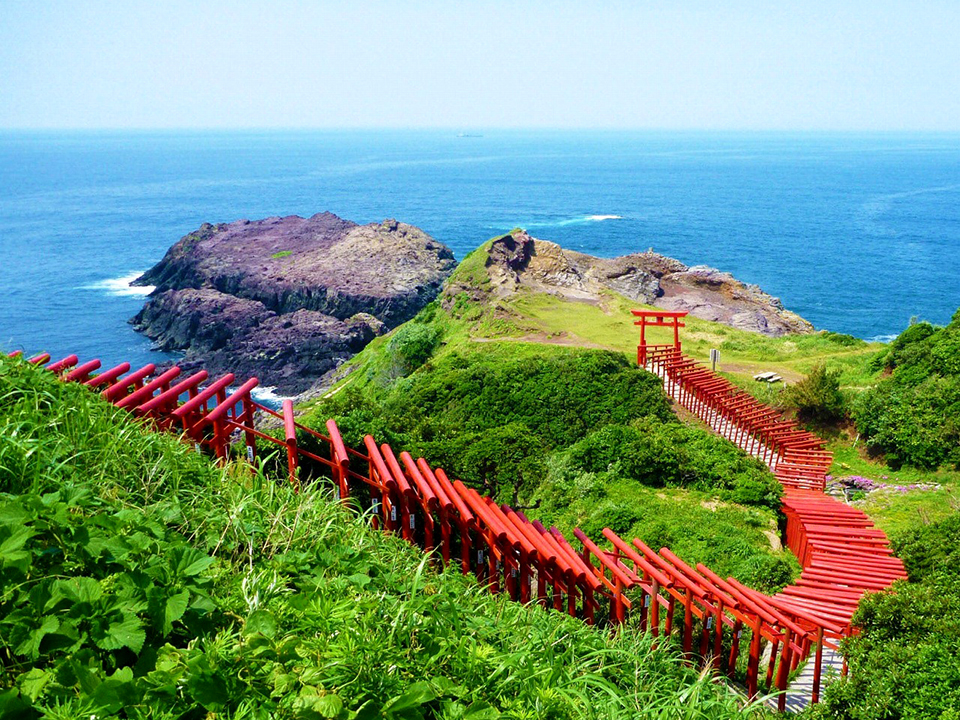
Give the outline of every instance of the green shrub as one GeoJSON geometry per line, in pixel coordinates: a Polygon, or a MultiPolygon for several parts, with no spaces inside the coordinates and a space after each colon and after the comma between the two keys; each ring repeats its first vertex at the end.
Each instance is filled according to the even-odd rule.
{"type": "Polygon", "coordinates": [[[593,433],[565,451],[565,462],[559,465],[564,473],[605,473],[612,477],[632,480],[649,487],[682,486],[704,491],[738,503],[764,505],[773,509],[779,509],[782,487],[760,461],[745,455],[728,442],[692,427],[676,423],[663,423],[651,418],[637,420],[631,426],[611,425],[593,433]]]}
{"type": "MultiPolygon", "coordinates": [[[[334,417],[346,445],[356,448],[362,448],[364,435],[370,434],[380,442],[404,449],[411,445],[410,433],[417,430],[399,421],[371,394],[347,386],[331,398],[324,401],[322,414],[323,418],[334,417]]],[[[324,423],[318,423],[318,429],[326,433],[324,423]]]]}
{"type": "MultiPolygon", "coordinates": [[[[427,458],[431,463],[502,500],[515,503],[529,495],[546,476],[545,461],[551,450],[563,447],[612,422],[626,423],[636,417],[651,416],[668,421],[674,419],[657,378],[633,365],[616,353],[592,351],[567,351],[510,357],[479,351],[469,356],[452,354],[378,392],[354,390],[351,386],[321,403],[313,417],[335,417],[346,443],[360,447],[365,434],[427,458]]],[[[400,330],[419,326],[415,323],[403,326],[400,330]]],[[[418,328],[411,337],[422,337],[418,328]]]]}
{"type": "Polygon", "coordinates": [[[546,474],[545,460],[548,450],[543,440],[521,423],[511,423],[501,427],[420,444],[416,448],[419,454],[430,459],[431,465],[444,468],[446,472],[498,500],[516,505],[527,500],[546,474]]]}
{"type": "Polygon", "coordinates": [[[363,418],[382,428],[392,428],[417,443],[457,437],[518,423],[526,427],[551,448],[569,445],[593,430],[611,423],[626,424],[635,418],[650,415],[666,420],[674,419],[657,377],[637,368],[620,354],[602,351],[561,350],[515,355],[492,348],[480,348],[467,354],[454,353],[436,358],[429,366],[384,388],[354,392],[347,390],[319,404],[312,415],[320,422],[331,416],[363,418]]]}
{"type": "Polygon", "coordinates": [[[830,371],[822,364],[817,364],[804,379],[786,388],[783,395],[784,406],[795,408],[800,419],[804,421],[826,424],[835,422],[844,418],[846,414],[846,405],[844,397],[840,390],[840,381],[841,371],[837,370],[830,371]]]}
{"type": "Polygon", "coordinates": [[[921,720],[952,720],[960,716],[960,595],[960,514],[955,514],[942,522],[918,528],[893,539],[894,548],[904,561],[913,583],[899,582],[889,591],[868,595],[861,603],[853,622],[862,630],[847,642],[846,647],[850,669],[849,676],[830,685],[827,690],[824,703],[810,715],[817,718],[838,718],[842,720],[898,720],[902,718],[917,718],[921,720]]]}
{"type": "Polygon", "coordinates": [[[934,524],[921,526],[893,538],[893,547],[896,555],[903,560],[912,581],[922,581],[944,573],[960,576],[960,513],[954,513],[946,519],[934,524]]]}
{"type": "Polygon", "coordinates": [[[860,394],[852,409],[858,428],[870,447],[885,454],[888,462],[895,467],[905,464],[925,469],[933,469],[942,465],[960,466],[960,309],[946,327],[936,327],[925,322],[911,325],[893,342],[882,363],[892,373],[870,390],[860,394]]]}
{"type": "Polygon", "coordinates": [[[593,473],[608,472],[614,476],[628,478],[651,487],[679,484],[681,479],[681,450],[673,444],[672,434],[662,428],[662,423],[648,423],[643,430],[634,427],[619,425],[609,425],[591,434],[569,448],[567,452],[573,468],[593,473]]]}
{"type": "Polygon", "coordinates": [[[957,466],[960,462],[960,377],[931,376],[914,386],[906,386],[890,381],[884,381],[871,391],[862,394],[855,403],[853,412],[858,428],[867,438],[870,446],[884,451],[888,463],[896,469],[905,464],[924,469],[934,469],[945,464],[957,466]]]}
{"type": "Polygon", "coordinates": [[[892,369],[900,365],[912,365],[917,363],[918,355],[922,356],[924,348],[923,342],[936,333],[936,328],[928,322],[920,322],[909,326],[891,343],[886,353],[885,362],[886,367],[892,369]]]}
{"type": "Polygon", "coordinates": [[[388,341],[387,348],[394,367],[394,377],[406,376],[415,371],[428,361],[438,347],[442,337],[441,331],[434,326],[417,322],[403,324],[388,341]]]}
{"type": "Polygon", "coordinates": [[[867,344],[864,340],[848,334],[832,332],[833,331],[822,331],[821,335],[826,339],[833,343],[842,347],[863,347],[867,344]]]}
{"type": "Polygon", "coordinates": [[[583,521],[581,528],[587,536],[599,540],[603,538],[603,529],[608,528],[619,535],[628,537],[633,528],[644,519],[643,513],[640,507],[635,504],[607,500],[599,505],[589,518],[583,521]]]}
{"type": "Polygon", "coordinates": [[[665,419],[673,418],[659,382],[655,376],[637,368],[620,354],[602,351],[572,351],[508,358],[476,352],[468,358],[458,357],[445,358],[434,364],[431,372],[418,374],[390,392],[387,404],[400,414],[430,416],[435,424],[448,428],[451,433],[474,432],[514,423],[522,423],[552,447],[565,446],[582,438],[587,432],[611,423],[626,423],[635,418],[650,415],[665,419]]]}

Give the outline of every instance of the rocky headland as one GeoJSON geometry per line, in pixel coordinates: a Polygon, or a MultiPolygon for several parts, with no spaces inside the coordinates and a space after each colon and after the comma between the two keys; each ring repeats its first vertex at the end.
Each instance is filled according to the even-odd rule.
{"type": "Polygon", "coordinates": [[[571,251],[518,230],[492,241],[486,248],[481,281],[469,273],[451,274],[456,266],[452,251],[415,227],[392,220],[361,226],[327,212],[306,219],[295,216],[203,226],[174,244],[161,261],[134,282],[155,287],[143,309],[131,322],[161,349],[185,352],[178,364],[188,370],[200,365],[212,373],[232,371],[239,376],[257,376],[264,386],[276,386],[284,395],[304,392],[383,333],[408,320],[442,292],[442,303],[449,308],[462,292],[481,303],[523,292],[543,292],[575,301],[598,303],[611,290],[635,301],[671,310],[687,310],[693,316],[772,336],[813,331],[812,325],[756,286],[744,284],[727,273],[702,266],[691,267],[651,251],[606,259],[571,251]]]}
{"type": "Polygon", "coordinates": [[[610,259],[599,258],[565,249],[554,243],[534,238],[521,229],[496,239],[490,244],[484,266],[487,280],[478,284],[475,278],[458,282],[459,273],[444,287],[444,304],[452,303],[458,294],[465,292],[478,302],[489,296],[502,298],[524,291],[549,293],[573,301],[599,302],[605,292],[613,291],[638,302],[674,311],[687,311],[693,316],[770,336],[813,332],[813,326],[798,315],[785,309],[780,300],[762,291],[758,286],[745,284],[728,273],[704,266],[687,266],[677,260],[651,252],[637,253],[610,259]]]}
{"type": "Polygon", "coordinates": [[[443,282],[457,265],[451,250],[417,228],[392,220],[362,226],[326,212],[307,218],[294,216],[202,226],[173,245],[160,262],[137,279],[134,284],[156,286],[143,309],[131,322],[162,349],[185,351],[181,367],[201,365],[211,373],[231,371],[240,376],[256,375],[264,386],[275,386],[285,393],[304,392],[324,374],[358,352],[375,337],[409,319],[439,294],[443,282]]]}

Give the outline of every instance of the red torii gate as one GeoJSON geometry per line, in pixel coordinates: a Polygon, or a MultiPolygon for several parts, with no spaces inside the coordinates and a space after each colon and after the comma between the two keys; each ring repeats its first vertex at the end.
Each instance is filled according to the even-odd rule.
{"type": "MultiPolygon", "coordinates": [[[[632,314],[640,319],[633,324],[640,326],[640,339],[637,358],[638,363],[641,367],[646,364],[647,350],[648,346],[646,342],[645,333],[646,327],[672,327],[674,331],[674,349],[678,351],[682,348],[679,336],[679,328],[686,325],[680,320],[688,315],[688,311],[638,310],[631,310],[632,314]]],[[[653,347],[667,347],[665,346],[649,346],[653,347]]]]}

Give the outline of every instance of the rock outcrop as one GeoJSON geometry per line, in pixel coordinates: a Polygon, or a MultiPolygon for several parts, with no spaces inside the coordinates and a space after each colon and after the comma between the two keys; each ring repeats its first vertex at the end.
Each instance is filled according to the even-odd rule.
{"type": "Polygon", "coordinates": [[[477,300],[488,294],[498,297],[507,297],[523,290],[547,293],[578,301],[598,302],[604,291],[611,290],[638,302],[670,310],[686,310],[693,316],[772,336],[813,331],[813,326],[801,317],[785,309],[780,300],[762,291],[758,286],[742,283],[731,275],[705,266],[689,267],[674,259],[651,252],[638,253],[610,259],[599,258],[564,249],[554,243],[533,238],[523,231],[517,231],[493,241],[488,250],[485,268],[490,283],[481,285],[458,283],[455,276],[443,291],[447,303],[463,291],[477,300]]]}
{"type": "Polygon", "coordinates": [[[259,377],[263,385],[277,387],[284,393],[301,392],[361,349],[374,337],[407,320],[438,295],[443,282],[457,264],[450,250],[417,228],[391,220],[361,226],[326,212],[306,219],[296,216],[204,226],[178,241],[159,263],[134,282],[156,286],[145,306],[131,322],[162,349],[186,351],[181,367],[200,363],[210,372],[230,371],[259,377]]]}

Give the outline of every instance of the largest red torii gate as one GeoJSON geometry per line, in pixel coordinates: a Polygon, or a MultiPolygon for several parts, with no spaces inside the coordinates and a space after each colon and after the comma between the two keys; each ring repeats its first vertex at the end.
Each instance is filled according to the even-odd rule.
{"type": "Polygon", "coordinates": [[[640,319],[633,323],[640,327],[640,341],[638,345],[637,362],[642,367],[646,365],[648,347],[667,347],[665,346],[647,346],[645,332],[646,327],[672,327],[674,332],[674,339],[673,348],[678,351],[682,350],[679,335],[679,328],[685,327],[685,323],[681,322],[682,318],[688,315],[688,311],[640,310],[631,310],[632,314],[640,319]]]}

